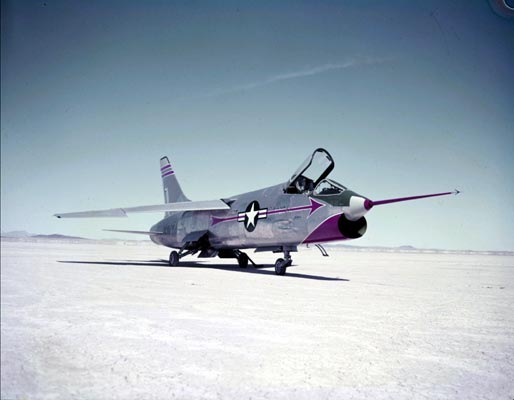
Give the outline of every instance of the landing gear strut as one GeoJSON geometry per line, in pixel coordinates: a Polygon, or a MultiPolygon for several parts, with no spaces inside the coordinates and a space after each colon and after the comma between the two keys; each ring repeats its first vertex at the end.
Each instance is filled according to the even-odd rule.
{"type": "Polygon", "coordinates": [[[275,274],[278,275],[285,275],[287,267],[291,266],[292,262],[292,261],[289,250],[284,250],[284,259],[282,258],[277,259],[275,263],[275,274]]]}
{"type": "Polygon", "coordinates": [[[240,252],[237,258],[238,262],[240,268],[247,268],[249,260],[249,258],[247,254],[242,252],[240,252]]]}
{"type": "Polygon", "coordinates": [[[184,252],[182,248],[179,252],[175,251],[175,250],[170,253],[169,260],[169,265],[172,266],[178,266],[181,258],[187,255],[194,254],[199,250],[189,250],[184,252]]]}
{"type": "Polygon", "coordinates": [[[257,267],[257,265],[246,253],[242,252],[239,250],[234,250],[234,253],[238,261],[240,268],[247,268],[249,262],[255,267],[257,267]]]}

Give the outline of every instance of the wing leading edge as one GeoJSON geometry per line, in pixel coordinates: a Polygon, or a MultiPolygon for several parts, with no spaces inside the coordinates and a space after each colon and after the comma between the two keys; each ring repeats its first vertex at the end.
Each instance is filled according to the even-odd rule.
{"type": "Polygon", "coordinates": [[[128,230],[121,230],[109,229],[105,229],[102,231],[113,232],[122,233],[137,234],[141,234],[153,236],[160,235],[164,235],[164,233],[163,232],[149,231],[128,230]]]}
{"type": "Polygon", "coordinates": [[[127,213],[154,212],[170,212],[193,211],[222,210],[227,210],[231,208],[226,203],[221,200],[210,200],[206,201],[192,201],[175,203],[171,203],[155,205],[149,205],[124,208],[117,208],[102,210],[97,210],[66,213],[60,213],[54,214],[55,217],[60,218],[82,218],[127,217],[127,213]]]}

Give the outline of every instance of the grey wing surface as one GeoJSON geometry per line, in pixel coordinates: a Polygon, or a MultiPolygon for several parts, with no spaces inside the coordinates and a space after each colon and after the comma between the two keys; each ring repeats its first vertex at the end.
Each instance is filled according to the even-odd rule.
{"type": "Polygon", "coordinates": [[[221,200],[209,200],[205,201],[192,201],[175,203],[171,203],[155,205],[149,205],[124,208],[116,208],[101,210],[83,211],[79,212],[61,213],[54,214],[55,217],[60,218],[78,218],[127,217],[127,213],[156,212],[170,212],[193,211],[222,210],[227,210],[231,208],[226,203],[221,200]]]}

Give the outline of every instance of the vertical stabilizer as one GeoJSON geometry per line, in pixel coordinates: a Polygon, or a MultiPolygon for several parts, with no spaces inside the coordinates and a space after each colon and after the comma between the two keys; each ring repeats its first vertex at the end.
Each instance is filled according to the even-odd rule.
{"type": "Polygon", "coordinates": [[[165,203],[169,203],[184,202],[190,201],[184,194],[180,186],[167,156],[160,159],[160,169],[162,178],[164,195],[164,199],[165,203]]]}

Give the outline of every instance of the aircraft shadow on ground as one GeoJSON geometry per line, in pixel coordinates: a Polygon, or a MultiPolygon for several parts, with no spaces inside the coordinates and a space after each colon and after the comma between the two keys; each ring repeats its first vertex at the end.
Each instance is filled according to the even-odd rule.
{"type": "MultiPolygon", "coordinates": [[[[237,272],[260,274],[271,275],[275,275],[274,270],[269,270],[265,268],[274,268],[274,265],[265,265],[249,266],[246,268],[241,268],[236,264],[205,264],[201,262],[181,262],[178,267],[170,267],[167,260],[161,259],[144,261],[136,260],[95,261],[67,260],[59,260],[58,263],[79,264],[101,265],[122,266],[135,266],[148,267],[173,268],[189,267],[196,268],[222,270],[237,272]]],[[[334,277],[328,277],[316,275],[295,273],[288,270],[285,276],[286,277],[309,279],[327,281],[349,281],[349,279],[334,277]]]]}

